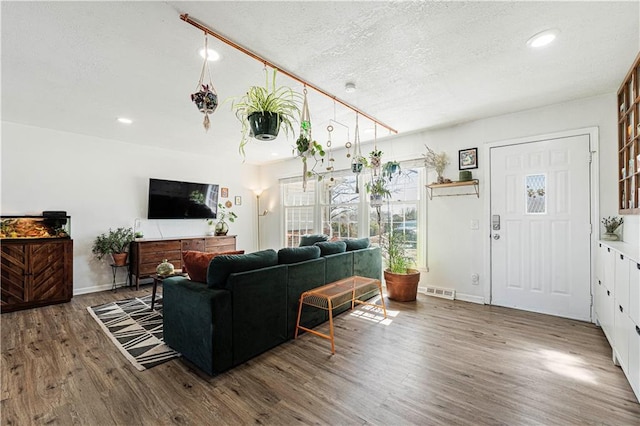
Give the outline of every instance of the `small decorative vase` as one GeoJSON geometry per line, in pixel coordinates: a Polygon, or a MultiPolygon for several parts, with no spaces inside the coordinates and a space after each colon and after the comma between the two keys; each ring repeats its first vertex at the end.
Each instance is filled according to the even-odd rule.
{"type": "Polygon", "coordinates": [[[440,184],[444,183],[444,177],[442,175],[438,175],[437,178],[437,183],[440,184]]]}
{"type": "Polygon", "coordinates": [[[361,173],[361,172],[363,168],[363,163],[361,162],[355,162],[351,164],[352,168],[352,172],[355,173],[361,173]]]}
{"type": "Polygon", "coordinates": [[[607,241],[617,241],[619,240],[619,236],[616,234],[612,232],[605,232],[602,236],[602,238],[600,239],[607,241]]]}
{"type": "Polygon", "coordinates": [[[127,259],[128,253],[124,252],[125,253],[112,253],[112,257],[113,259],[114,265],[119,266],[125,266],[127,263],[127,259]]]}
{"type": "Polygon", "coordinates": [[[215,235],[218,236],[223,236],[227,234],[229,230],[227,223],[222,220],[220,220],[220,221],[216,223],[215,230],[215,235]]]}
{"type": "Polygon", "coordinates": [[[157,275],[161,276],[165,276],[172,275],[174,272],[174,265],[170,263],[169,263],[167,259],[164,259],[163,262],[158,265],[156,269],[157,275]]]}

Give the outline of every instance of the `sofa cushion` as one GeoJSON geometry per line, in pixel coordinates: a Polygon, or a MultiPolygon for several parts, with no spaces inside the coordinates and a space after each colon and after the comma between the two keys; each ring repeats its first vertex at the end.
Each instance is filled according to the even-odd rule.
{"type": "Polygon", "coordinates": [[[215,253],[196,251],[187,251],[182,253],[183,263],[182,271],[189,274],[189,278],[193,281],[204,283],[206,282],[207,274],[207,269],[211,260],[218,255],[235,254],[244,254],[244,249],[239,251],[232,251],[215,253]]]}
{"type": "Polygon", "coordinates": [[[346,251],[360,250],[361,249],[368,248],[370,244],[370,241],[368,237],[363,237],[365,238],[355,239],[346,239],[342,240],[346,243],[346,251]]]}
{"type": "Polygon", "coordinates": [[[321,242],[328,241],[329,237],[327,235],[321,234],[309,234],[301,236],[299,245],[300,247],[307,246],[311,246],[315,244],[317,242],[321,242]]]}
{"type": "Polygon", "coordinates": [[[325,242],[317,242],[313,245],[319,246],[321,252],[321,256],[324,256],[334,254],[341,253],[346,251],[346,243],[343,241],[334,241],[330,242],[329,241],[325,242]]]}
{"type": "Polygon", "coordinates": [[[289,264],[296,263],[308,260],[319,258],[321,251],[319,247],[315,246],[305,246],[301,247],[291,247],[283,248],[278,251],[278,264],[289,264]]]}
{"type": "Polygon", "coordinates": [[[246,254],[230,255],[220,255],[213,258],[210,263],[207,274],[207,283],[209,288],[226,288],[226,282],[229,275],[233,273],[244,272],[276,265],[278,264],[278,256],[275,250],[271,249],[246,254]]]}

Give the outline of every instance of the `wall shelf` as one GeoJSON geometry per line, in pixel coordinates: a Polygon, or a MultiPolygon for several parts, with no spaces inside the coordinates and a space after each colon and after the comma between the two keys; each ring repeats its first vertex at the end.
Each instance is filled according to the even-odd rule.
{"type": "Polygon", "coordinates": [[[479,179],[474,179],[469,181],[459,181],[448,183],[439,184],[435,183],[430,184],[426,185],[427,190],[429,199],[436,197],[455,196],[475,195],[479,198],[479,179]],[[451,188],[466,187],[469,186],[473,186],[474,192],[457,193],[445,194],[440,194],[434,195],[432,191],[447,188],[451,188]]]}
{"type": "Polygon", "coordinates": [[[640,214],[640,83],[640,54],[639,54],[625,78],[618,92],[618,182],[619,214],[640,214]]]}

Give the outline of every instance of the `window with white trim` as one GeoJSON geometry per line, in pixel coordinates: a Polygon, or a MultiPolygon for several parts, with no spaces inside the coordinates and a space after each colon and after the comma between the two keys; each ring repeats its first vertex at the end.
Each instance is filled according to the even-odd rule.
{"type": "Polygon", "coordinates": [[[298,179],[289,179],[281,183],[285,229],[285,247],[298,247],[301,235],[318,233],[315,226],[315,217],[316,199],[315,188],[313,181],[309,181],[307,185],[306,191],[303,191],[302,182],[302,178],[298,179]]]}

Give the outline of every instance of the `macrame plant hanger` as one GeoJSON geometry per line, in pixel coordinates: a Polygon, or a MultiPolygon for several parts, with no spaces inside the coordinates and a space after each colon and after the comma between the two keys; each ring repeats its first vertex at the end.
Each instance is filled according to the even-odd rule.
{"type": "Polygon", "coordinates": [[[218,96],[212,82],[211,72],[208,62],[208,39],[207,34],[205,31],[204,44],[204,60],[198,84],[195,93],[191,94],[191,100],[195,103],[198,108],[204,115],[203,126],[207,132],[210,127],[210,123],[209,114],[212,114],[218,106],[218,96]],[[208,84],[205,84],[205,75],[208,75],[208,84]]]}
{"type": "Polygon", "coordinates": [[[303,92],[304,96],[303,100],[303,104],[300,122],[301,124],[300,137],[305,137],[309,144],[308,150],[300,154],[303,156],[303,191],[306,191],[307,180],[308,174],[307,155],[307,151],[313,147],[309,146],[312,144],[310,115],[309,110],[307,96],[307,90],[305,85],[303,92]]]}
{"type": "Polygon", "coordinates": [[[359,182],[358,177],[362,170],[364,166],[363,158],[361,151],[361,146],[359,134],[359,115],[357,111],[356,113],[355,135],[354,138],[354,154],[352,162],[352,172],[356,174],[356,185],[355,192],[359,194],[359,182]]]}

